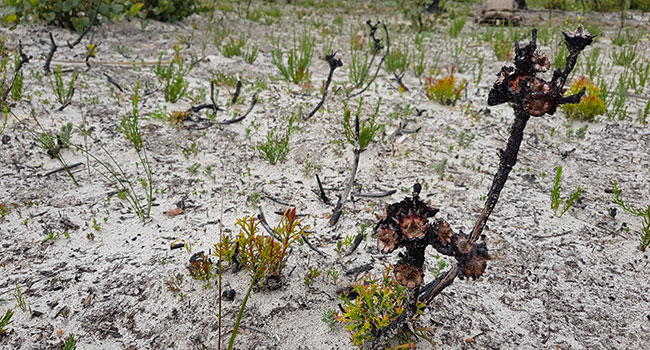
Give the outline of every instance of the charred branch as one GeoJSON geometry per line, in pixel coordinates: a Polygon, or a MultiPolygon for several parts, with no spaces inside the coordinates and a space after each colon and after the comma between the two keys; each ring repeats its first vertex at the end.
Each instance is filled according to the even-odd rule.
{"type": "MultiPolygon", "coordinates": [[[[375,73],[373,77],[362,90],[348,96],[347,97],[348,99],[359,95],[365,92],[369,87],[375,80],[378,75],[380,69],[390,51],[390,43],[389,34],[386,26],[384,23],[378,22],[375,26],[375,31],[377,26],[381,23],[383,29],[385,33],[386,50],[377,67],[375,73]]],[[[377,39],[372,35],[374,32],[371,28],[371,34],[375,43],[375,49],[381,47],[381,45],[377,43],[377,39]]],[[[372,27],[369,20],[367,23],[372,27]]],[[[372,59],[371,62],[372,64],[372,59]]],[[[364,80],[359,80],[362,81],[364,80]]]]}
{"type": "Polygon", "coordinates": [[[390,196],[396,193],[398,191],[394,189],[393,190],[389,190],[384,192],[374,193],[363,193],[359,191],[353,192],[352,194],[357,197],[376,198],[381,198],[390,196]]]}
{"type": "Polygon", "coordinates": [[[315,174],[319,189],[319,196],[324,203],[329,205],[331,203],[329,199],[326,195],[324,190],[320,179],[318,175],[319,174],[315,174]]]}
{"type": "Polygon", "coordinates": [[[329,225],[332,226],[336,225],[342,213],[344,204],[351,192],[354,182],[359,163],[361,150],[360,145],[360,130],[359,119],[357,115],[355,118],[355,143],[353,151],[354,153],[354,158],[350,175],[346,186],[334,209],[333,213],[329,221],[329,225]]]}
{"type": "Polygon", "coordinates": [[[120,84],[117,83],[111,76],[104,72],[103,75],[107,78],[108,82],[115,86],[120,92],[124,92],[124,91],[120,84]]]}
{"type": "Polygon", "coordinates": [[[19,41],[18,49],[20,60],[16,66],[13,73],[12,77],[11,82],[7,88],[2,94],[0,101],[0,105],[5,104],[9,93],[12,89],[15,83],[17,77],[23,66],[31,60],[32,56],[28,56],[23,52],[22,47],[22,43],[23,42],[19,41]]]}
{"type": "Polygon", "coordinates": [[[93,14],[93,16],[89,23],[89,24],[75,41],[71,43],[68,40],[67,44],[70,49],[72,49],[78,44],[79,44],[84,37],[90,31],[97,19],[97,18],[101,4],[102,4],[102,0],[98,0],[97,5],[93,14]]]}
{"type": "Polygon", "coordinates": [[[339,67],[343,65],[342,60],[334,58],[336,53],[326,56],[326,60],[328,63],[330,68],[327,79],[324,86],[323,93],[321,99],[314,109],[303,119],[307,120],[309,119],[318,112],[324,103],[327,96],[332,79],[334,71],[339,67]]]}
{"type": "MultiPolygon", "coordinates": [[[[548,58],[536,51],[536,29],[532,33],[532,39],[524,48],[515,43],[515,52],[514,67],[503,67],[488,97],[488,105],[494,105],[508,102],[513,104],[515,117],[505,150],[501,151],[499,167],[490,186],[484,207],[472,231],[468,235],[453,232],[449,224],[442,220],[430,221],[437,211],[418,199],[421,188],[419,184],[414,185],[413,198],[406,198],[400,202],[389,205],[386,211],[386,216],[374,227],[378,238],[378,248],[384,253],[389,253],[400,247],[406,247],[406,252],[395,269],[396,278],[399,283],[414,291],[415,299],[428,304],[458,277],[463,278],[467,277],[476,278],[480,277],[486,268],[487,250],[485,243],[476,243],[498,201],[500,194],[517,159],[525,128],[530,117],[554,113],[558,106],[564,103],[578,103],[584,93],[584,89],[578,94],[566,97],[562,96],[567,78],[575,66],[579,53],[592,42],[593,36],[580,26],[576,31],[565,33],[565,42],[570,53],[564,70],[556,70],[550,83],[537,77],[537,73],[547,70],[550,66],[548,58]],[[454,257],[458,262],[442,276],[420,288],[422,281],[420,273],[424,259],[424,251],[429,244],[440,253],[454,257]]],[[[407,308],[403,314],[389,325],[379,330],[375,345],[393,335],[414,313],[413,306],[407,308]]]]}
{"type": "Polygon", "coordinates": [[[409,90],[403,82],[403,80],[402,80],[405,74],[406,73],[403,73],[400,75],[397,74],[397,72],[394,72],[394,78],[395,80],[398,84],[400,90],[403,91],[409,91],[409,90]]]}
{"type": "Polygon", "coordinates": [[[51,62],[53,58],[54,53],[57,51],[58,47],[55,42],[52,34],[50,31],[49,35],[50,41],[51,42],[50,51],[49,51],[45,61],[44,68],[45,73],[48,74],[51,72],[50,68],[51,62]]]}
{"type": "Polygon", "coordinates": [[[307,245],[310,249],[314,251],[323,257],[327,257],[327,255],[311,244],[311,243],[306,235],[301,235],[301,236],[303,240],[307,245]]]}
{"type": "MultiPolygon", "coordinates": [[[[231,101],[231,105],[234,105],[237,101],[241,91],[242,86],[242,82],[239,80],[238,80],[236,85],[236,89],[235,92],[232,97],[231,101]]],[[[212,91],[214,84],[215,83],[211,83],[211,91],[212,91]]]]}

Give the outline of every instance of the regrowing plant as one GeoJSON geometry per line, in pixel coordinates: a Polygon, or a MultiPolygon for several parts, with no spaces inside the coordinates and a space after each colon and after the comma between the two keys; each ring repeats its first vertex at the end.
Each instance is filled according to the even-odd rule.
{"type": "Polygon", "coordinates": [[[176,53],[171,61],[165,66],[162,60],[162,52],[160,55],[156,66],[155,73],[163,86],[165,101],[173,103],[176,102],[186,94],[189,83],[186,81],[185,76],[191,70],[191,66],[184,67],[184,61],[178,49],[176,49],[176,53]]]}
{"type": "Polygon", "coordinates": [[[502,68],[488,96],[488,105],[511,103],[515,113],[515,119],[510,129],[510,134],[506,147],[501,153],[499,167],[490,186],[483,209],[470,233],[454,232],[449,223],[440,219],[432,219],[440,210],[430,206],[419,198],[422,186],[416,183],[413,189],[413,196],[389,205],[374,230],[379,250],[383,253],[388,254],[402,247],[406,248],[406,252],[400,254],[400,259],[394,269],[394,276],[399,285],[406,287],[408,304],[404,306],[404,311],[387,325],[374,331],[373,347],[378,347],[404,326],[421,308],[419,304],[427,305],[458,277],[479,278],[486,268],[487,248],[485,242],[477,243],[498,200],[509,174],[516,162],[525,127],[531,116],[539,117],[545,114],[553,115],[559,105],[579,102],[584,93],[584,89],[574,95],[563,97],[565,82],[575,66],[578,56],[593,40],[593,36],[580,26],[576,31],[564,33],[564,40],[569,52],[564,69],[556,69],[551,80],[547,81],[537,77],[537,73],[546,71],[550,65],[548,57],[536,51],[536,29],[532,30],[532,39],[525,47],[515,43],[514,67],[508,66],[502,68]],[[441,254],[454,257],[457,263],[436,279],[424,285],[425,250],[430,245],[441,254]]]}
{"type": "Polygon", "coordinates": [[[350,83],[357,87],[363,85],[367,76],[368,68],[369,68],[368,61],[368,52],[360,52],[355,50],[351,50],[351,58],[349,72],[349,79],[350,83]]]}
{"type": "Polygon", "coordinates": [[[54,71],[54,80],[50,79],[51,86],[56,97],[58,102],[62,105],[68,104],[71,100],[73,96],[75,88],[74,85],[79,73],[77,71],[73,71],[71,78],[67,85],[64,83],[62,69],[59,64],[54,71]]]}
{"type": "Polygon", "coordinates": [[[224,56],[228,58],[235,56],[242,56],[242,49],[245,45],[247,41],[247,38],[245,34],[241,33],[239,38],[230,37],[226,43],[221,47],[221,51],[224,56]]]}
{"type": "MultiPolygon", "coordinates": [[[[387,326],[402,315],[410,303],[406,287],[399,284],[391,274],[393,266],[385,265],[385,270],[381,276],[364,275],[362,279],[354,284],[351,292],[340,295],[340,299],[343,301],[341,313],[334,316],[337,321],[341,322],[351,335],[350,339],[352,344],[356,346],[361,346],[375,339],[378,331],[387,326]]],[[[421,313],[424,303],[417,303],[415,313],[421,313]]]]}
{"type": "Polygon", "coordinates": [[[639,249],[643,252],[650,244],[650,204],[645,208],[633,206],[625,202],[621,197],[621,191],[618,186],[617,182],[614,182],[612,191],[613,195],[613,199],[616,204],[625,211],[630,214],[634,216],[642,218],[642,226],[641,231],[639,234],[640,238],[640,242],[639,249]]]}
{"type": "Polygon", "coordinates": [[[409,67],[411,63],[411,57],[409,53],[409,48],[407,44],[400,44],[396,47],[392,49],[386,56],[385,63],[385,68],[388,73],[393,73],[400,74],[406,71],[409,67]]]}
{"type": "Polygon", "coordinates": [[[132,110],[130,115],[124,114],[121,121],[121,130],[127,140],[131,142],[138,156],[139,162],[142,166],[144,171],[144,178],[139,178],[138,181],[145,190],[147,202],[146,208],[143,208],[136,196],[131,201],[139,216],[144,218],[150,216],[151,207],[153,202],[153,180],[151,167],[147,155],[146,150],[143,146],[142,136],[139,125],[140,80],[138,77],[136,84],[132,101],[132,110]]]}
{"type": "Polygon", "coordinates": [[[97,10],[103,20],[119,22],[125,20],[148,18],[168,22],[173,22],[181,20],[197,11],[197,0],[70,0],[63,1],[59,0],[30,0],[26,1],[14,0],[2,0],[0,2],[6,9],[0,13],[0,24],[14,26],[28,19],[35,23],[41,22],[80,32],[90,25],[92,21],[101,22],[95,14],[97,10]]]}
{"type": "Polygon", "coordinates": [[[606,111],[606,103],[600,98],[601,90],[584,76],[581,77],[573,81],[573,82],[567,91],[568,94],[576,94],[585,88],[585,93],[578,104],[568,104],[561,107],[566,113],[567,117],[572,118],[586,120],[591,120],[595,118],[595,116],[604,114],[606,111]]]}
{"type": "Polygon", "coordinates": [[[268,276],[280,277],[286,264],[286,259],[291,245],[307,234],[308,226],[303,224],[303,219],[298,217],[296,213],[296,208],[286,209],[278,225],[272,229],[271,236],[260,234],[259,229],[262,219],[252,216],[246,216],[237,220],[239,232],[234,239],[225,237],[220,244],[215,244],[216,256],[220,252],[224,263],[228,266],[233,265],[247,270],[253,275],[255,282],[262,285],[268,276]]]}
{"type": "Polygon", "coordinates": [[[7,331],[6,327],[10,325],[13,321],[11,321],[11,319],[14,313],[11,309],[10,310],[9,308],[1,320],[0,318],[0,336],[4,335],[7,331]]]}
{"type": "Polygon", "coordinates": [[[310,80],[311,75],[309,69],[313,55],[314,46],[315,46],[314,42],[310,37],[305,30],[297,40],[294,36],[293,48],[289,50],[286,64],[284,63],[282,50],[278,47],[272,50],[272,61],[280,71],[282,77],[286,80],[294,83],[298,83],[310,80]]]}
{"type": "Polygon", "coordinates": [[[263,219],[245,216],[237,221],[240,231],[235,241],[223,240],[215,246],[216,254],[222,258],[224,262],[243,267],[251,273],[251,281],[239,311],[230,340],[228,349],[232,350],[240,323],[249,297],[254,285],[262,286],[267,278],[272,277],[279,279],[286,264],[290,246],[304,236],[309,234],[305,231],[310,227],[302,225],[303,219],[298,218],[295,207],[285,210],[282,218],[275,229],[270,229],[271,236],[265,236],[258,232],[263,219]]]}
{"type": "Polygon", "coordinates": [[[582,190],[580,186],[566,198],[561,196],[561,184],[562,166],[558,166],[557,168],[553,186],[550,193],[551,203],[551,210],[552,208],[556,215],[560,207],[564,202],[564,205],[560,213],[560,217],[564,215],[576,202],[581,194],[582,190]]]}
{"type": "Polygon", "coordinates": [[[453,65],[449,71],[449,75],[443,77],[439,79],[435,79],[430,76],[426,78],[425,87],[426,97],[444,105],[455,105],[458,100],[460,99],[463,92],[466,87],[466,82],[464,79],[458,83],[454,74],[455,68],[453,65]]]}
{"type": "MultiPolygon", "coordinates": [[[[384,124],[380,124],[375,121],[378,114],[382,99],[380,97],[377,102],[374,112],[369,119],[363,120],[360,125],[359,134],[359,141],[360,151],[365,150],[373,139],[376,133],[384,127],[384,124]]],[[[348,107],[347,100],[344,104],[344,112],[343,121],[344,133],[348,142],[353,145],[355,144],[356,134],[355,136],[354,126],[351,117],[352,116],[351,111],[348,107]]],[[[355,114],[355,118],[359,118],[363,104],[363,97],[361,97],[355,114]]]]}
{"type": "Polygon", "coordinates": [[[79,186],[79,184],[70,170],[66,160],[61,153],[61,148],[69,147],[69,143],[63,143],[65,142],[69,142],[71,128],[69,124],[61,127],[61,131],[55,136],[47,132],[40,123],[36,117],[35,111],[32,109],[29,116],[33,119],[40,130],[40,132],[33,129],[15,115],[14,116],[26,129],[32,135],[39,145],[49,156],[58,161],[65,173],[71,178],[75,185],[79,186]]]}
{"type": "Polygon", "coordinates": [[[259,50],[258,46],[254,45],[253,44],[250,48],[242,53],[242,56],[247,63],[249,64],[253,64],[256,60],[258,56],[259,52],[259,50]]]}
{"type": "Polygon", "coordinates": [[[458,38],[458,37],[464,26],[467,20],[467,16],[463,16],[457,17],[451,20],[449,28],[449,34],[451,38],[458,38]]]}
{"type": "MultiPolygon", "coordinates": [[[[11,97],[13,101],[18,101],[22,98],[23,92],[23,82],[24,76],[22,70],[17,70],[14,81],[14,85],[11,88],[11,97]]],[[[15,64],[14,69],[17,69],[21,61],[20,55],[15,55],[15,64]]],[[[4,84],[0,83],[0,87],[4,87],[4,84]]]]}
{"type": "Polygon", "coordinates": [[[256,149],[260,155],[274,165],[278,162],[284,162],[289,152],[289,140],[294,128],[293,124],[295,119],[295,115],[292,115],[289,121],[285,134],[281,137],[276,129],[267,131],[266,142],[258,142],[256,149]]]}
{"type": "Polygon", "coordinates": [[[76,350],[77,340],[75,339],[73,334],[69,334],[69,335],[66,339],[63,345],[62,350],[76,350]]]}

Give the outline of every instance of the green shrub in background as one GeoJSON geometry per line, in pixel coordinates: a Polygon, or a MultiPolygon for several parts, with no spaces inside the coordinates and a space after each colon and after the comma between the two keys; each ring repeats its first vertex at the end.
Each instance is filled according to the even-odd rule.
{"type": "Polygon", "coordinates": [[[639,10],[646,11],[650,10],[650,0],[592,0],[593,4],[593,9],[597,11],[606,12],[619,12],[623,5],[622,1],[626,1],[626,7],[632,10],[639,10]]]}
{"type": "Polygon", "coordinates": [[[567,4],[566,5],[566,0],[545,0],[543,3],[543,7],[546,9],[551,9],[566,10],[567,4]]]}
{"type": "MultiPolygon", "coordinates": [[[[22,22],[30,21],[36,23],[42,23],[54,25],[80,32],[89,25],[91,19],[98,2],[95,0],[2,0],[3,8],[1,15],[0,22],[5,25],[10,26],[15,26],[22,22]]],[[[139,14],[143,4],[134,1],[120,0],[104,0],[99,7],[99,13],[104,20],[114,20],[119,21],[125,19],[130,19],[139,14]]]]}
{"type": "MultiPolygon", "coordinates": [[[[97,0],[0,0],[2,7],[0,11],[0,24],[7,26],[14,27],[22,22],[44,23],[58,26],[79,32],[89,25],[98,4],[97,0]]],[[[147,18],[170,22],[180,20],[196,12],[195,0],[101,0],[102,2],[99,6],[99,15],[96,24],[102,21],[116,21],[129,20],[135,18],[147,18]]]]}
{"type": "Polygon", "coordinates": [[[647,11],[645,12],[650,11],[650,0],[631,0],[630,3],[630,9],[636,10],[647,11]]]}
{"type": "Polygon", "coordinates": [[[143,10],[146,14],[147,18],[153,19],[165,22],[173,22],[181,20],[195,13],[197,5],[195,0],[144,0],[143,10]]]}
{"type": "Polygon", "coordinates": [[[607,12],[620,12],[624,5],[626,9],[646,11],[650,11],[650,0],[586,0],[582,1],[576,0],[542,0],[541,4],[544,8],[549,9],[580,11],[584,9],[588,11],[607,12]]]}

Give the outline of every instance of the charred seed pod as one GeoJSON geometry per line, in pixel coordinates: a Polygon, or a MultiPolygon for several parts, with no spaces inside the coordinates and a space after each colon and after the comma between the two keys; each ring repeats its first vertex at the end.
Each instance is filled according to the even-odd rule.
{"type": "Polygon", "coordinates": [[[398,236],[399,232],[394,229],[392,223],[380,223],[375,230],[377,232],[378,240],[378,247],[381,252],[385,254],[391,253],[397,247],[397,243],[400,237],[398,236]]]}
{"type": "Polygon", "coordinates": [[[396,265],[394,272],[396,280],[402,285],[408,288],[412,289],[420,285],[423,281],[423,273],[422,269],[412,265],[404,263],[396,265]]]}
{"type": "Polygon", "coordinates": [[[412,197],[408,197],[397,203],[390,204],[384,215],[378,216],[380,220],[374,229],[378,239],[377,243],[380,251],[385,254],[390,253],[400,247],[405,247],[406,251],[400,254],[401,259],[396,266],[394,271],[396,279],[400,284],[409,288],[414,288],[422,284],[424,277],[423,268],[425,260],[425,248],[430,245],[439,252],[446,255],[455,257],[459,261],[461,276],[476,278],[481,276],[486,266],[487,249],[484,244],[473,244],[467,235],[461,233],[455,234],[448,222],[440,219],[430,220],[438,212],[438,208],[433,208],[419,199],[421,185],[415,184],[412,197]]]}
{"type": "Polygon", "coordinates": [[[580,26],[576,31],[564,33],[565,43],[570,53],[566,61],[565,70],[555,70],[552,80],[548,82],[535,76],[537,73],[547,71],[550,67],[549,59],[543,54],[536,51],[536,29],[532,30],[532,39],[526,46],[521,47],[515,42],[515,50],[514,67],[503,67],[497,76],[497,80],[490,92],[488,98],[488,105],[495,105],[508,102],[514,102],[516,107],[521,109],[531,116],[541,116],[545,114],[554,114],[558,105],[566,103],[577,103],[583,95],[584,90],[573,96],[563,97],[564,86],[569,75],[577,62],[577,57],[582,50],[593,41],[594,36],[580,26]]]}
{"type": "Polygon", "coordinates": [[[590,33],[580,25],[575,31],[563,32],[565,42],[570,53],[574,53],[577,54],[584,50],[586,47],[592,43],[595,36],[590,33]]]}
{"type": "Polygon", "coordinates": [[[452,240],[452,235],[453,233],[449,224],[449,223],[443,220],[438,220],[437,223],[436,228],[437,228],[436,232],[436,236],[439,241],[443,244],[450,244],[452,240]]]}
{"type": "Polygon", "coordinates": [[[395,249],[402,246],[419,246],[428,244],[427,233],[431,226],[428,219],[436,215],[439,209],[431,207],[419,199],[419,193],[421,189],[421,185],[417,184],[414,187],[414,192],[411,198],[406,198],[400,202],[389,205],[384,216],[375,227],[375,233],[378,238],[378,247],[382,253],[390,253],[395,249]]]}
{"type": "Polygon", "coordinates": [[[487,257],[487,249],[485,243],[481,243],[472,245],[468,253],[458,257],[459,265],[459,277],[463,278],[464,277],[474,278],[475,279],[481,276],[485,270],[487,263],[486,261],[487,257]]]}

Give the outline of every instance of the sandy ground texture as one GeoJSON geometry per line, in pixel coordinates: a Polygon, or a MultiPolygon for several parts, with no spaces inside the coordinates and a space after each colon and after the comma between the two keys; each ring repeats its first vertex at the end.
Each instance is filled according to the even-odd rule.
{"type": "MultiPolygon", "coordinates": [[[[432,34],[423,37],[428,68],[438,54],[441,71],[455,64],[458,78],[468,79],[468,89],[456,106],[443,106],[425,98],[423,83],[409,68],[403,79],[409,91],[400,92],[392,75],[382,71],[364,95],[362,118],[367,118],[382,97],[378,120],[386,126],[362,154],[355,189],[367,194],[398,190],[390,197],[372,198],[353,195],[336,227],[327,226],[332,207],[315,195],[317,173],[334,201],[348,178],[353,154],[343,135],[342,120],[350,58],[350,34],[369,40],[365,20],[378,19],[388,22],[393,45],[413,45],[414,34],[405,20],[383,5],[321,9],[281,4],[282,16],[267,23],[239,19],[235,12],[217,13],[216,20],[236,33],[248,33],[261,52],[253,65],[239,57],[227,58],[215,47],[209,20],[196,16],[174,24],[152,22],[143,30],[138,22],[98,26],[73,50],[64,45],[77,35],[54,27],[27,25],[0,31],[12,49],[19,39],[32,59],[25,67],[24,96],[12,109],[21,122],[11,115],[2,136],[0,163],[0,200],[6,211],[0,219],[0,311],[16,311],[7,334],[0,338],[1,349],[58,349],[70,333],[78,340],[77,349],[217,349],[218,289],[191,278],[186,268],[193,253],[214,251],[213,244],[218,242],[222,192],[224,235],[237,234],[236,219],[263,209],[270,224],[275,226],[288,202],[295,205],[312,232],[309,241],[326,255],[321,256],[305,245],[294,245],[279,286],[254,291],[248,301],[235,349],[352,349],[347,331],[340,326],[331,328],[321,320],[326,309],[338,310],[337,289],[362,277],[351,269],[370,264],[372,274],[382,273],[384,263],[396,263],[398,254],[382,255],[370,233],[353,254],[337,253],[337,243],[357,233],[363,223],[372,229],[384,207],[407,196],[415,181],[423,184],[422,198],[441,209],[438,216],[450,222],[454,230],[470,231],[498,165],[499,150],[505,146],[514,112],[506,105],[488,108],[486,100],[496,72],[507,62],[496,60],[490,43],[478,39],[488,29],[468,20],[458,40],[447,35],[448,20],[442,18],[432,34]],[[138,76],[142,84],[141,122],[144,144],[153,171],[154,201],[150,218],[142,221],[84,152],[62,149],[67,164],[84,163],[72,170],[80,185],[76,187],[58,163],[43,151],[30,130],[40,132],[31,111],[46,131],[55,132],[67,123],[92,127],[94,140],[86,140],[91,152],[107,162],[106,149],[133,181],[144,176],[135,152],[119,130],[121,116],[131,112],[130,102],[138,76]],[[210,101],[198,92],[221,74],[237,77],[244,83],[238,103],[228,104],[235,87],[218,85],[219,121],[245,114],[256,93],[259,102],[241,123],[208,126],[188,120],[180,126],[146,116],[163,108],[170,112],[210,101]],[[310,84],[285,83],[271,60],[272,40],[280,40],[286,49],[303,26],[316,41],[310,84]],[[169,104],[153,71],[160,54],[165,62],[173,57],[175,44],[186,61],[198,60],[188,75],[190,96],[169,104]],[[49,31],[60,46],[51,65],[81,70],[71,104],[61,112],[43,67],[49,48],[49,31]],[[292,113],[298,116],[286,162],[270,165],[255,148],[274,127],[283,134],[292,113]],[[306,122],[300,118],[317,104],[329,66],[319,57],[330,41],[345,65],[334,73],[332,91],[320,112],[306,122]],[[89,41],[101,43],[88,71],[83,63],[89,41]],[[303,279],[311,268],[323,272],[307,286],[303,279]],[[407,122],[412,134],[394,134],[401,123],[407,122]],[[173,217],[163,213],[177,207],[182,202],[184,213],[173,217]],[[408,105],[426,111],[420,115],[404,113],[408,105]],[[188,243],[187,248],[169,249],[178,240],[188,243]],[[329,269],[339,272],[337,282],[324,273],[329,269]],[[124,93],[107,81],[107,74],[124,89],[124,93]],[[169,280],[180,280],[175,291],[169,288],[169,280]],[[479,56],[485,57],[479,82],[479,56]],[[18,289],[25,304],[22,310],[17,301],[18,289]]],[[[627,116],[622,120],[600,117],[589,124],[583,139],[574,135],[586,122],[568,120],[562,112],[529,120],[517,164],[484,233],[490,256],[485,274],[477,280],[458,280],[438,297],[419,319],[419,326],[432,329],[431,339],[437,349],[642,349],[650,342],[650,252],[638,250],[641,221],[619,210],[613,218],[612,182],[617,180],[627,201],[646,206],[650,198],[650,128],[637,121],[637,112],[647,104],[649,88],[627,98],[627,116]],[[557,166],[563,166],[563,197],[579,186],[583,189],[577,204],[561,217],[550,209],[550,191],[557,166]]],[[[602,79],[615,86],[624,68],[610,64],[618,16],[589,16],[604,31],[592,47],[601,47],[602,79]]],[[[223,330],[228,339],[251,277],[247,271],[223,271],[224,290],[235,290],[234,301],[223,301],[223,330]]],[[[574,25],[579,14],[536,11],[524,14],[523,34],[533,25],[555,28],[555,38],[540,48],[551,55],[560,39],[559,30],[574,25]]],[[[648,64],[648,14],[633,13],[627,25],[641,36],[637,47],[641,64],[648,64]]],[[[436,252],[427,251],[426,281],[432,280],[436,252]]],[[[72,141],[83,146],[83,136],[73,132],[72,141]]],[[[429,342],[420,338],[418,348],[433,348],[429,342]]],[[[584,63],[579,63],[576,76],[584,71],[584,63]]],[[[358,97],[348,103],[356,109],[358,97]]]]}

